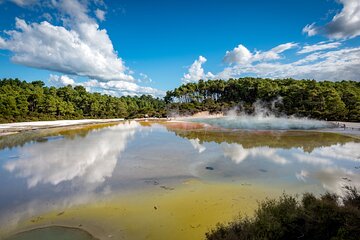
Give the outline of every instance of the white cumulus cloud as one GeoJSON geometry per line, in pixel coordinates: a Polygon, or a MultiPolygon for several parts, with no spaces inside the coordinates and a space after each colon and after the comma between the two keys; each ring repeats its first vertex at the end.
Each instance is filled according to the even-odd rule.
{"type": "Polygon", "coordinates": [[[286,43],[277,46],[267,51],[257,51],[253,53],[250,52],[245,46],[241,44],[236,47],[232,50],[231,51],[227,51],[224,58],[224,62],[231,64],[242,65],[250,64],[250,63],[258,61],[266,61],[279,59],[281,58],[280,53],[295,47],[298,45],[295,43],[286,43]]]}
{"type": "Polygon", "coordinates": [[[151,95],[155,97],[161,97],[165,95],[165,92],[154,88],[141,86],[131,82],[119,81],[110,81],[104,82],[92,79],[86,82],[80,84],[89,90],[89,91],[93,91],[100,92],[111,95],[116,96],[130,95],[130,96],[146,94],[144,95],[151,95]]]}
{"type": "MultiPolygon", "coordinates": [[[[213,75],[212,79],[216,78],[223,79],[236,78],[244,76],[252,76],[270,78],[288,78],[305,79],[328,80],[334,81],[349,80],[360,81],[360,47],[347,47],[339,48],[342,44],[338,42],[331,42],[329,43],[321,42],[316,44],[303,46],[297,53],[306,54],[300,59],[290,61],[284,57],[280,57],[279,54],[298,45],[293,43],[277,46],[268,51],[259,51],[252,54],[245,46],[240,45],[232,50],[226,52],[224,59],[229,65],[218,73],[213,75]]],[[[204,72],[200,64],[201,70],[201,76],[204,72]]]]}
{"type": "Polygon", "coordinates": [[[81,86],[85,87],[88,91],[93,92],[98,92],[114,96],[125,96],[129,95],[130,96],[141,95],[145,94],[146,95],[151,95],[155,97],[163,97],[165,94],[165,92],[154,88],[148,87],[140,86],[135,83],[131,82],[117,81],[110,81],[104,82],[93,79],[83,82],[77,82],[69,76],[65,75],[60,76],[55,74],[50,74],[49,79],[48,78],[50,84],[58,87],[69,86],[67,85],[77,86],[81,86]]]}
{"type": "Polygon", "coordinates": [[[16,30],[7,31],[8,38],[0,40],[0,47],[9,50],[13,53],[12,61],[16,63],[31,67],[60,72],[65,74],[69,74],[89,77],[105,81],[115,80],[120,81],[132,81],[135,79],[126,73],[127,69],[124,64],[121,58],[119,58],[114,50],[110,39],[107,34],[106,30],[99,29],[96,23],[87,22],[77,23],[76,29],[67,29],[62,26],[55,26],[46,21],[28,24],[22,19],[16,18],[16,30]]]}
{"type": "Polygon", "coordinates": [[[208,79],[213,77],[214,75],[210,72],[209,71],[206,75],[202,66],[207,60],[205,57],[201,56],[199,56],[199,58],[193,62],[193,64],[189,67],[188,72],[189,73],[184,74],[184,75],[182,79],[183,83],[196,82],[201,79],[208,79]]]}
{"type": "Polygon", "coordinates": [[[235,63],[238,64],[246,64],[250,62],[252,58],[253,57],[251,52],[244,46],[241,44],[240,44],[231,51],[226,51],[226,53],[224,59],[225,62],[231,64],[235,63]]]}
{"type": "MultiPolygon", "coordinates": [[[[91,1],[69,0],[59,0],[57,1],[50,1],[43,5],[55,10],[54,14],[58,16],[62,24],[53,24],[49,21],[35,22],[28,22],[20,18],[15,18],[16,28],[12,30],[6,31],[3,37],[0,36],[0,49],[9,50],[12,54],[11,60],[15,63],[30,67],[52,71],[64,74],[64,76],[51,79],[59,84],[64,84],[69,83],[63,80],[69,75],[86,77],[90,79],[96,79],[99,85],[109,85],[113,88],[114,95],[125,95],[129,93],[133,95],[145,94],[157,94],[161,91],[148,87],[138,86],[135,82],[135,78],[131,75],[135,72],[129,70],[122,58],[118,56],[118,52],[114,48],[106,29],[101,29],[95,19],[91,18],[88,14],[90,11],[91,1]],[[100,82],[110,82],[106,84],[100,84],[100,82]]],[[[96,17],[101,21],[105,20],[105,11],[96,8],[95,13],[96,17]]],[[[106,7],[102,2],[94,1],[95,5],[100,5],[106,7]]],[[[26,1],[14,0],[18,4],[20,5],[26,1]]],[[[70,81],[71,86],[76,83],[70,81]]]]}
{"type": "Polygon", "coordinates": [[[314,23],[304,27],[303,32],[311,36],[318,34],[323,34],[327,36],[332,39],[343,39],[352,38],[356,37],[360,35],[360,0],[338,0],[343,6],[342,10],[334,16],[330,22],[324,26],[318,26],[314,23]]]}
{"type": "Polygon", "coordinates": [[[51,83],[55,85],[60,87],[63,86],[72,85],[76,85],[75,80],[71,78],[66,75],[58,76],[59,75],[50,74],[49,81],[51,83]]]}

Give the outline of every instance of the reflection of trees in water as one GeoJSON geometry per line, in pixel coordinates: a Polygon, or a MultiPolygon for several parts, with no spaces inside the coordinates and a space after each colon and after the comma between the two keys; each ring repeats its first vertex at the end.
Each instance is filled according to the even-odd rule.
{"type": "Polygon", "coordinates": [[[321,132],[290,131],[283,132],[281,131],[251,131],[209,130],[182,130],[171,128],[167,128],[169,131],[174,132],[177,136],[188,139],[199,139],[201,144],[204,142],[214,142],[219,144],[224,143],[232,144],[233,143],[241,144],[245,148],[260,147],[265,146],[275,148],[283,148],[287,149],[295,147],[301,147],[307,152],[312,152],[315,148],[334,145],[337,144],[344,144],[348,142],[360,142],[360,140],[351,137],[338,134],[321,132]]]}
{"type": "Polygon", "coordinates": [[[0,138],[0,150],[5,148],[22,147],[23,145],[32,141],[41,143],[42,142],[46,142],[51,137],[62,136],[68,139],[73,139],[76,137],[85,137],[92,131],[106,127],[113,126],[119,123],[108,123],[104,124],[95,124],[78,126],[70,127],[59,127],[47,129],[37,130],[31,130],[23,132],[17,134],[2,136],[0,138]]]}

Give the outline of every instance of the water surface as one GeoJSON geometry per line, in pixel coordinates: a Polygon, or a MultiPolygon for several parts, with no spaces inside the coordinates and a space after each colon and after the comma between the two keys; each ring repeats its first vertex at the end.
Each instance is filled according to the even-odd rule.
{"type": "Polygon", "coordinates": [[[0,235],[5,236],[15,232],[50,225],[62,225],[75,227],[86,230],[96,237],[103,239],[111,237],[117,239],[202,239],[205,232],[219,221],[229,221],[239,213],[251,215],[259,200],[269,197],[276,197],[285,191],[292,194],[309,191],[318,194],[328,191],[343,194],[345,186],[350,185],[360,187],[360,144],[358,139],[337,134],[300,131],[256,131],[226,130],[204,127],[200,124],[135,122],[133,121],[111,126],[89,127],[72,130],[44,130],[13,135],[0,138],[0,212],[0,235]]]}

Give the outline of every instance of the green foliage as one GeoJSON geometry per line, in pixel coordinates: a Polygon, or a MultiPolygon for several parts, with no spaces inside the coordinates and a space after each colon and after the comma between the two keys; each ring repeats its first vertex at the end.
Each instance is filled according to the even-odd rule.
{"type": "Polygon", "coordinates": [[[201,80],[197,83],[190,83],[182,85],[172,91],[168,91],[164,99],[169,104],[168,109],[181,114],[192,114],[201,111],[209,111],[213,113],[219,112],[240,106],[242,111],[252,113],[254,110],[253,104],[259,101],[266,105],[270,106],[274,105],[276,112],[282,114],[331,120],[360,121],[360,83],[353,81],[330,82],[328,81],[318,82],[314,80],[277,79],[273,80],[269,79],[253,78],[242,78],[238,79],[231,79],[227,81],[221,80],[213,80],[205,81],[201,80]]]}
{"type": "Polygon", "coordinates": [[[355,188],[347,187],[347,194],[342,200],[342,204],[339,204],[339,196],[328,193],[317,198],[313,195],[308,193],[303,195],[301,202],[299,202],[292,196],[284,195],[277,200],[267,200],[260,203],[253,218],[241,218],[226,225],[218,223],[217,227],[206,234],[206,240],[289,240],[293,239],[316,240],[346,240],[352,240],[359,239],[360,233],[360,195],[355,188]]]}
{"type": "Polygon", "coordinates": [[[35,81],[30,83],[16,79],[6,79],[0,80],[0,122],[65,119],[92,118],[113,118],[164,117],[172,113],[183,115],[190,115],[202,111],[208,111],[212,113],[223,112],[239,106],[240,110],[249,113],[254,111],[254,103],[259,102],[274,109],[276,113],[281,114],[300,116],[329,120],[360,121],[360,83],[352,81],[331,82],[327,81],[319,82],[311,80],[277,79],[276,80],[256,78],[241,78],[239,79],[199,81],[198,83],[190,83],[182,85],[172,91],[168,91],[164,99],[154,98],[148,95],[130,97],[130,96],[115,97],[96,93],[89,93],[83,86],[47,87],[40,81],[35,81]]]}
{"type": "Polygon", "coordinates": [[[57,88],[53,87],[46,87],[44,83],[40,81],[35,81],[30,83],[16,79],[4,79],[0,81],[0,122],[26,121],[41,120],[69,119],[90,118],[131,118],[148,116],[151,117],[161,117],[165,116],[165,102],[160,99],[145,95],[138,97],[122,96],[124,97],[115,97],[108,95],[104,95],[97,93],[88,93],[84,87],[80,86],[73,87],[69,86],[57,88]]]}

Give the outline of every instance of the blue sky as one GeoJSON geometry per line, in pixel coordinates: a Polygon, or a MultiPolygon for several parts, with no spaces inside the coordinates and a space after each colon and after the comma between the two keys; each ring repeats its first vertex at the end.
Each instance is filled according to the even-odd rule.
{"type": "Polygon", "coordinates": [[[0,0],[0,78],[15,77],[29,81],[42,79],[48,85],[62,86],[67,84],[82,85],[91,90],[115,95],[147,93],[160,96],[165,92],[187,82],[195,82],[200,79],[229,78],[252,76],[279,78],[287,77],[337,81],[345,79],[360,80],[360,0],[278,0],[270,1],[200,0],[196,1],[184,0],[154,0],[150,1],[122,0],[0,0]]]}

